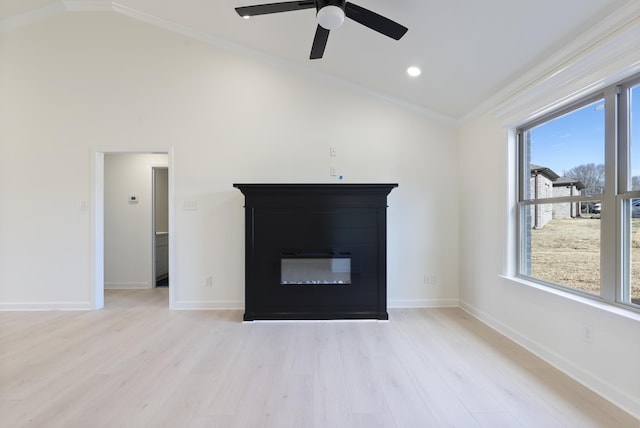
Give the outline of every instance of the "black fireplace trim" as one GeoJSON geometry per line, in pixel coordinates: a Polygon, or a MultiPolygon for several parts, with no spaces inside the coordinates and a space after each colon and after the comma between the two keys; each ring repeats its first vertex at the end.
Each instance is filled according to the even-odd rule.
{"type": "MultiPolygon", "coordinates": [[[[261,184],[233,184],[245,195],[245,321],[262,320],[293,320],[370,319],[387,320],[386,247],[386,218],[387,196],[398,184],[261,184]],[[358,251],[357,258],[367,256],[361,261],[368,270],[357,273],[357,283],[349,287],[328,287],[321,285],[305,287],[274,287],[279,269],[274,266],[270,260],[273,256],[299,252],[316,253],[328,256],[334,253],[339,257],[341,252],[351,252],[358,251]],[[357,226],[340,230],[340,236],[316,247],[304,245],[291,244],[291,239],[282,239],[283,244],[277,243],[271,244],[271,240],[279,240],[279,235],[270,232],[265,235],[264,222],[281,214],[294,223],[300,218],[305,219],[310,216],[317,220],[337,219],[338,223],[345,221],[350,224],[357,222],[357,226]],[[353,245],[346,236],[351,233],[366,238],[353,245]],[[366,227],[359,225],[362,218],[366,227]],[[307,246],[308,250],[295,250],[307,246]]],[[[284,232],[290,238],[307,227],[279,221],[288,229],[284,232]]],[[[335,227],[332,220],[325,227],[335,227]]]]}
{"type": "Polygon", "coordinates": [[[341,258],[346,258],[351,256],[353,254],[349,251],[321,250],[285,250],[280,253],[281,258],[322,258],[326,257],[341,258]]]}

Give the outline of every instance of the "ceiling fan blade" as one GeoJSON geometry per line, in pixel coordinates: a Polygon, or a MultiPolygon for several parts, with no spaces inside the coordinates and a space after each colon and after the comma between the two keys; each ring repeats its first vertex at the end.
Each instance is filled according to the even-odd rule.
{"type": "Polygon", "coordinates": [[[315,1],[290,1],[286,2],[282,2],[265,4],[240,7],[235,8],[236,12],[241,16],[253,16],[260,15],[307,9],[316,7],[315,1]]]}
{"type": "Polygon", "coordinates": [[[385,17],[362,7],[349,2],[347,2],[345,6],[345,15],[349,18],[369,28],[398,41],[409,29],[385,17]]]}
{"type": "Polygon", "coordinates": [[[310,59],[318,59],[322,58],[327,42],[329,35],[329,31],[318,24],[314,39],[310,55],[310,59]]]}

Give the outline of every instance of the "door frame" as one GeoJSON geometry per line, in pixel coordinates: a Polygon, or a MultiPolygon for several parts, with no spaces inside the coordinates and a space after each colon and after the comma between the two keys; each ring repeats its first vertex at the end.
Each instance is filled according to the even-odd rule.
{"type": "MultiPolygon", "coordinates": [[[[91,161],[92,175],[92,203],[91,240],[91,266],[90,299],[91,308],[95,310],[104,308],[104,188],[105,184],[104,173],[104,154],[167,154],[168,182],[168,198],[169,208],[168,213],[169,243],[169,272],[175,279],[176,273],[174,259],[175,229],[174,218],[174,187],[173,164],[174,160],[173,147],[168,148],[148,149],[124,148],[98,148],[92,149],[91,161]]],[[[173,309],[175,305],[176,288],[177,284],[175,280],[169,288],[169,308],[173,309]]]]}

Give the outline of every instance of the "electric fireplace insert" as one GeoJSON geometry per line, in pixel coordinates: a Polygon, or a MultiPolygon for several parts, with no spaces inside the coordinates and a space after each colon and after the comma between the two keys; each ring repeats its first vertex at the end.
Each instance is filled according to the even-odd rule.
{"type": "Polygon", "coordinates": [[[388,319],[386,304],[386,218],[387,196],[397,184],[234,184],[245,196],[245,321],[276,319],[388,319]]]}
{"type": "Polygon", "coordinates": [[[342,252],[338,254],[330,253],[302,252],[286,252],[281,254],[281,285],[342,285],[351,284],[351,264],[350,253],[346,252],[342,252]]]}

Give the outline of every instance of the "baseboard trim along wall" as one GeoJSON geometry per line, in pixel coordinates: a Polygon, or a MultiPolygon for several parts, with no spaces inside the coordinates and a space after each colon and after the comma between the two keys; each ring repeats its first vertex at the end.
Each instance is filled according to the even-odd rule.
{"type": "Polygon", "coordinates": [[[415,308],[438,308],[459,307],[459,299],[393,299],[388,301],[388,309],[415,308]]]}
{"type": "MultiPolygon", "coordinates": [[[[244,301],[229,301],[216,300],[212,301],[179,301],[175,303],[172,309],[181,310],[245,310],[244,301]]],[[[439,308],[458,307],[459,303],[458,299],[396,299],[388,301],[388,309],[415,308],[439,308]]]]}
{"type": "Polygon", "coordinates": [[[148,289],[152,288],[148,282],[104,282],[104,289],[117,289],[121,290],[128,289],[148,289]]]}
{"type": "Polygon", "coordinates": [[[221,300],[203,301],[200,300],[196,301],[176,301],[171,309],[178,310],[244,310],[245,306],[243,300],[228,300],[230,301],[221,300]]]}
{"type": "Polygon", "coordinates": [[[22,302],[18,303],[0,303],[0,311],[53,311],[57,310],[64,311],[80,311],[91,310],[93,309],[90,302],[29,302],[27,303],[22,302]]]}
{"type": "Polygon", "coordinates": [[[634,416],[640,419],[640,414],[637,409],[640,409],[640,399],[630,396],[602,379],[594,376],[578,367],[570,361],[555,352],[551,349],[542,345],[523,336],[504,324],[464,301],[460,301],[460,307],[474,317],[518,344],[553,366],[582,385],[623,409],[634,416]]]}
{"type": "MultiPolygon", "coordinates": [[[[0,311],[57,310],[92,310],[90,302],[35,302],[31,303],[0,303],[0,311]]],[[[203,301],[200,300],[196,301],[176,301],[172,309],[181,310],[244,310],[244,301],[240,300],[219,300],[203,301]]],[[[460,302],[456,299],[395,299],[389,301],[388,306],[391,309],[416,308],[437,308],[458,307],[460,302]]],[[[105,283],[105,289],[146,289],[150,288],[147,283],[105,283]]]]}

